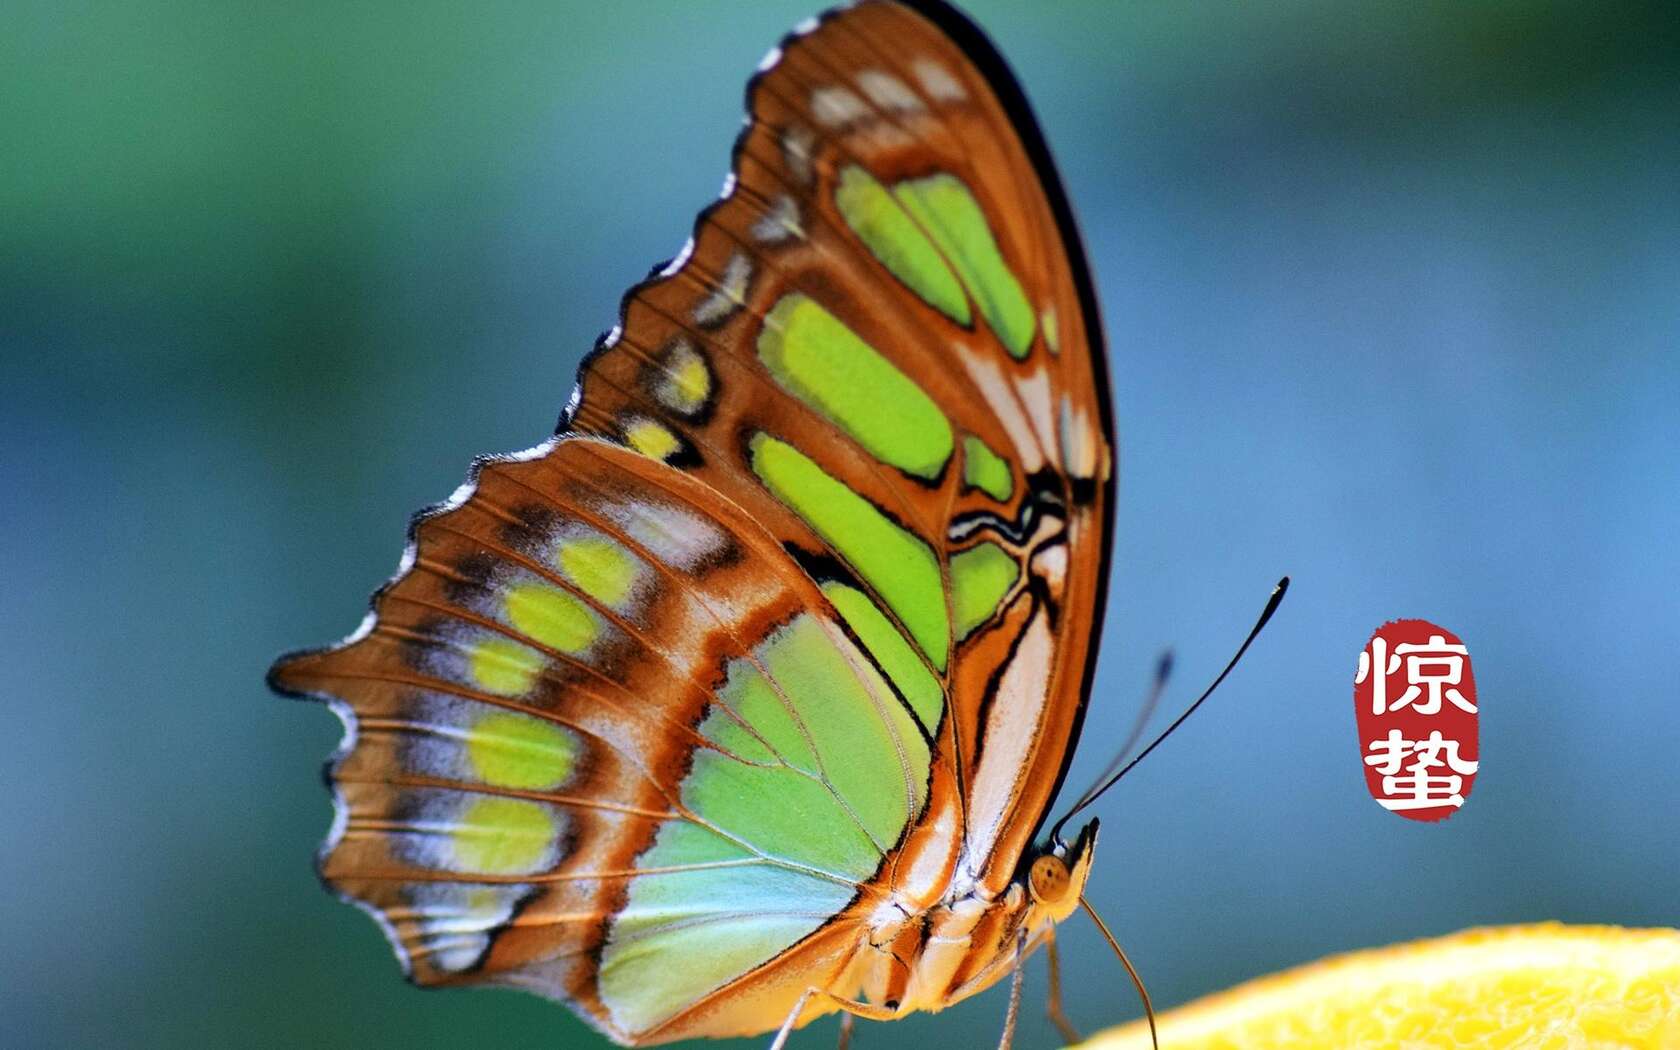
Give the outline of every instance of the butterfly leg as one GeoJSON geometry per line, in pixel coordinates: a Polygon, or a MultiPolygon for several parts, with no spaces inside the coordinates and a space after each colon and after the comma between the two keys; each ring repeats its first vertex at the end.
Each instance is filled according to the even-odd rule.
{"type": "Polygon", "coordinates": [[[1024,926],[1018,933],[1011,984],[1010,996],[1004,1029],[999,1045],[999,1050],[1010,1050],[1012,1044],[1018,1018],[1024,975],[1024,963],[1026,952],[1027,932],[1024,926]]]}
{"type": "Polygon", "coordinates": [[[770,1045],[769,1050],[783,1050],[793,1030],[811,999],[819,996],[828,1000],[846,1015],[842,1021],[842,1050],[844,1050],[850,1039],[850,1022],[854,1016],[874,1020],[893,1020],[897,1015],[896,1011],[885,1007],[837,996],[812,986],[803,993],[784,1022],[770,1045]]]}
{"type": "Polygon", "coordinates": [[[818,990],[814,988],[808,988],[796,1002],[792,1010],[778,1031],[768,1050],[783,1050],[794,1027],[810,999],[818,990]]]}
{"type": "Polygon", "coordinates": [[[856,1015],[842,1010],[840,1017],[840,1025],[838,1050],[849,1050],[856,1015]]]}
{"type": "Polygon", "coordinates": [[[1072,1044],[1082,1042],[1082,1037],[1063,1010],[1061,992],[1061,976],[1059,956],[1054,933],[1054,926],[1047,930],[1046,949],[1049,977],[1049,983],[1046,1007],[1048,1017],[1068,1043],[1072,1044]]]}

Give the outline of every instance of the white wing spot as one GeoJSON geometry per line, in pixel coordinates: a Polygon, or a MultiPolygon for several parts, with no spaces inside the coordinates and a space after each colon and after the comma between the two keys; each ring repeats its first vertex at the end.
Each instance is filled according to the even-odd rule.
{"type": "Polygon", "coordinates": [[[1059,435],[1063,468],[1069,476],[1081,479],[1090,479],[1096,476],[1099,465],[1098,441],[1088,416],[1082,407],[1075,407],[1068,395],[1062,394],[1059,415],[1059,435]]]}
{"type": "Polygon", "coordinates": [[[1058,544],[1041,549],[1032,559],[1032,565],[1036,573],[1048,582],[1053,594],[1060,594],[1064,592],[1068,559],[1066,544],[1058,544]]]}
{"type": "Polygon", "coordinates": [[[491,932],[509,920],[517,902],[531,890],[528,884],[483,885],[479,884],[420,882],[406,889],[410,916],[419,920],[421,933],[415,954],[425,954],[438,970],[458,972],[475,965],[489,947],[491,932]]]}
{"type": "Polygon", "coordinates": [[[830,127],[841,127],[858,120],[869,112],[864,102],[848,88],[835,86],[814,89],[811,94],[810,105],[812,113],[818,123],[830,127]]]}
{"type": "Polygon", "coordinates": [[[930,58],[921,58],[915,62],[913,68],[919,82],[928,95],[937,100],[944,101],[964,101],[967,97],[967,93],[958,79],[944,67],[930,58]]]}
{"type": "Polygon", "coordinates": [[[1049,457],[1059,457],[1061,450],[1056,440],[1057,436],[1052,408],[1049,377],[1045,368],[1040,367],[1032,375],[1014,382],[1026,407],[1029,419],[1039,439],[1039,445],[1049,457]]]}
{"type": "Polygon", "coordinates": [[[804,235],[797,203],[791,196],[784,194],[776,198],[769,211],[758,219],[752,227],[753,236],[762,243],[775,244],[796,238],[803,239],[804,235]]]}
{"type": "Polygon", "coordinates": [[[638,544],[660,561],[686,571],[696,571],[707,560],[721,553],[729,543],[726,535],[711,521],[684,508],[668,504],[636,501],[610,503],[603,508],[606,515],[638,544]]]}
{"type": "Polygon", "coordinates": [[[744,304],[751,275],[751,262],[744,254],[737,252],[730,257],[717,286],[701,300],[694,310],[693,317],[697,323],[707,327],[719,324],[744,304]]]}
{"type": "Polygon", "coordinates": [[[785,128],[781,135],[781,146],[785,162],[790,172],[799,183],[808,185],[812,182],[814,173],[812,162],[812,152],[815,142],[814,136],[808,129],[796,126],[785,128]]]}
{"type": "Polygon", "coordinates": [[[870,69],[857,74],[857,82],[866,95],[879,107],[887,111],[910,112],[923,110],[925,106],[920,98],[901,80],[889,73],[880,70],[870,69]]]}
{"type": "Polygon", "coordinates": [[[963,865],[972,874],[978,874],[978,862],[990,852],[985,845],[995,841],[1016,794],[1017,779],[1043,726],[1051,675],[1055,664],[1056,644],[1043,609],[1035,614],[1017,640],[1015,653],[999,680],[982,739],[988,742],[969,781],[968,834],[969,847],[963,865]]]}
{"type": "Polygon", "coordinates": [[[1022,410],[1019,397],[997,365],[986,354],[961,346],[959,356],[973,380],[1007,432],[1023,470],[1029,474],[1043,466],[1045,460],[1038,438],[1022,410]]]}

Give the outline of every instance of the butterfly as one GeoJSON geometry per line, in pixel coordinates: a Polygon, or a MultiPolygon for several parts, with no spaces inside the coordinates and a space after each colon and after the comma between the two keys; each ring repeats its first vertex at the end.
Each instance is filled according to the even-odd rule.
{"type": "Polygon", "coordinates": [[[585,360],[555,437],[521,454],[481,457],[453,497],[415,516],[397,575],[376,593],[362,627],[337,647],[282,656],[269,676],[277,691],[328,702],[347,728],[328,773],[337,813],[318,863],[325,885],[379,923],[411,980],[423,985],[502,984],[560,1000],[621,1045],[790,1031],[829,1012],[885,1020],[954,1004],[1012,975],[1076,908],[1093,863],[1096,827],[1039,840],[1079,736],[1100,636],[1114,508],[1114,431],[1098,303],[1068,201],[1025,96],[994,47],[968,19],[938,0],[862,0],[798,26],[760,64],[722,197],[699,215],[687,248],[624,296],[620,320],[585,360]]]}

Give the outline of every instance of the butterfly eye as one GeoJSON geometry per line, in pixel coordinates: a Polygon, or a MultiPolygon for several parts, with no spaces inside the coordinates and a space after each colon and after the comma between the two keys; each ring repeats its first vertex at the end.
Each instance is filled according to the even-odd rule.
{"type": "Polygon", "coordinates": [[[1054,855],[1047,854],[1035,859],[1029,873],[1029,885],[1035,901],[1042,904],[1054,905],[1062,902],[1071,885],[1071,876],[1064,862],[1054,855]]]}

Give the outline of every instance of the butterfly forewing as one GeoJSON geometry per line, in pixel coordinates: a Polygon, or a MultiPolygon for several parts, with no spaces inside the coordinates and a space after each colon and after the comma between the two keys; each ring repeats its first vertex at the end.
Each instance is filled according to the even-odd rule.
{"type": "Polygon", "coordinates": [[[276,665],[278,687],[334,701],[351,730],[332,770],[341,815],[321,860],[325,880],[378,917],[414,976],[425,984],[495,980],[567,1000],[614,1038],[634,1043],[772,1028],[808,986],[854,995],[869,916],[888,899],[926,906],[967,892],[1001,892],[1053,795],[1076,736],[1105,576],[1112,433],[1094,303],[1060,187],[1018,89],[974,28],[946,9],[871,1],[827,16],[784,40],[749,87],[749,114],[724,197],[702,214],[686,252],[626,296],[621,321],[589,357],[557,438],[527,455],[483,462],[452,504],[417,518],[403,570],[380,594],[359,638],[276,665]]]}

